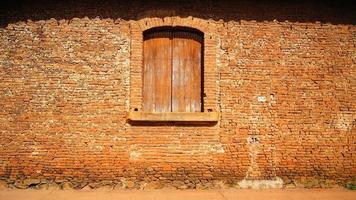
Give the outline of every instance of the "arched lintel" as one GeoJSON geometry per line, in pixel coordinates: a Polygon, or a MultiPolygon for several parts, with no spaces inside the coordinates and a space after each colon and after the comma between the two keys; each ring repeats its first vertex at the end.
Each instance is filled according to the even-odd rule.
{"type": "Polygon", "coordinates": [[[162,26],[152,27],[143,31],[143,34],[147,34],[153,32],[165,30],[172,30],[181,31],[190,32],[198,34],[202,36],[204,36],[204,32],[203,32],[200,30],[199,29],[187,26],[169,26],[165,25],[167,26],[162,26]]]}
{"type": "Polygon", "coordinates": [[[132,21],[132,26],[138,25],[138,28],[143,32],[150,29],[158,27],[162,27],[166,26],[173,27],[185,27],[196,30],[200,32],[205,33],[211,32],[211,28],[215,27],[213,26],[209,26],[209,22],[205,20],[199,18],[189,17],[184,18],[177,16],[168,16],[166,17],[158,17],[144,18],[137,21],[132,21]]]}
{"type": "Polygon", "coordinates": [[[176,32],[185,33],[189,33],[189,36],[179,34],[175,36],[178,37],[184,37],[195,40],[196,41],[202,44],[203,44],[204,40],[204,33],[201,31],[197,29],[189,27],[183,26],[158,26],[160,27],[155,27],[148,29],[143,32],[143,36],[144,40],[148,39],[149,38],[162,37],[162,35],[156,35],[156,34],[161,32],[162,33],[166,36],[169,36],[168,32],[169,33],[178,33],[176,32]]]}

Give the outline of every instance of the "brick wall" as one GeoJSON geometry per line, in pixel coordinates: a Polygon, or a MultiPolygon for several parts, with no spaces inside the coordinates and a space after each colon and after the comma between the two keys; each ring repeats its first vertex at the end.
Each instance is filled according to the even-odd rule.
{"type": "Polygon", "coordinates": [[[246,1],[235,2],[191,1],[183,3],[169,2],[156,2],[144,5],[138,1],[127,3],[110,2],[101,5],[90,1],[86,3],[65,2],[53,4],[41,2],[37,4],[5,4],[0,13],[0,129],[0,180],[11,187],[67,187],[82,188],[88,185],[93,188],[106,185],[122,188],[158,188],[165,187],[188,188],[204,188],[230,186],[244,187],[241,181],[253,181],[265,184],[262,180],[282,180],[284,185],[300,183],[309,186],[321,186],[352,181],[356,177],[355,114],[355,55],[356,33],[355,20],[348,5],[336,6],[331,2],[266,3],[255,5],[246,1]],[[126,115],[134,106],[140,106],[139,75],[141,59],[140,52],[140,33],[146,29],[168,23],[201,29],[205,35],[205,53],[207,96],[205,104],[221,114],[219,122],[211,125],[164,123],[133,124],[128,122],[126,115]]]}

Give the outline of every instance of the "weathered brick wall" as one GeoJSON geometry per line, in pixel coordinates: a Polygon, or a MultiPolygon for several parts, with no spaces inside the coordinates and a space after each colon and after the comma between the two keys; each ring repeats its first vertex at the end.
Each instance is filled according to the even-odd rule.
{"type": "Polygon", "coordinates": [[[182,188],[218,187],[224,185],[243,186],[241,180],[283,180],[285,184],[296,182],[317,185],[333,182],[346,183],[356,177],[355,109],[355,86],[356,30],[354,19],[345,7],[334,7],[331,3],[317,7],[318,3],[262,4],[256,7],[250,3],[241,1],[237,3],[205,1],[192,1],[181,4],[162,2],[145,4],[135,1],[130,3],[84,4],[33,4],[18,8],[13,4],[5,6],[1,13],[0,42],[0,148],[0,179],[8,185],[21,188],[54,186],[82,188],[89,184],[91,188],[103,185],[132,188],[159,188],[164,186],[182,188]],[[221,114],[218,124],[203,125],[166,123],[136,124],[127,122],[126,113],[141,100],[131,98],[137,83],[132,75],[140,58],[135,52],[137,43],[135,34],[140,34],[136,27],[159,25],[173,19],[175,25],[201,27],[208,39],[208,53],[215,52],[208,63],[214,63],[208,76],[216,81],[208,82],[208,105],[221,114]]]}
{"type": "MultiPolygon", "coordinates": [[[[342,179],[354,176],[355,172],[355,102],[352,98],[355,94],[355,67],[355,30],[354,26],[307,23],[269,22],[265,23],[245,22],[238,23],[230,22],[226,24],[226,35],[222,37],[221,52],[220,78],[221,102],[221,112],[223,116],[221,120],[221,136],[229,140],[228,145],[234,144],[234,140],[240,138],[240,143],[246,143],[246,137],[256,137],[260,141],[256,143],[247,142],[249,150],[250,164],[256,163],[250,166],[246,177],[277,176],[294,178],[300,176],[311,176],[342,179]]],[[[234,146],[234,154],[239,154],[239,146],[234,146]]]]}

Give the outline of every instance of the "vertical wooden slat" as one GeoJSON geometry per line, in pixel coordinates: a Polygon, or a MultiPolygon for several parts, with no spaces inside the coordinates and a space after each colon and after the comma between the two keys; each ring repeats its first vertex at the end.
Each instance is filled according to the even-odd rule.
{"type": "Polygon", "coordinates": [[[151,33],[145,36],[144,47],[144,54],[143,87],[143,107],[144,111],[155,112],[171,112],[171,79],[172,75],[171,71],[172,51],[171,42],[172,35],[171,31],[159,31],[161,32],[151,33]]]}
{"type": "Polygon", "coordinates": [[[172,46],[173,50],[172,71],[172,112],[200,112],[202,107],[201,98],[201,59],[202,45],[200,36],[191,32],[173,31],[173,41],[172,46]]]}

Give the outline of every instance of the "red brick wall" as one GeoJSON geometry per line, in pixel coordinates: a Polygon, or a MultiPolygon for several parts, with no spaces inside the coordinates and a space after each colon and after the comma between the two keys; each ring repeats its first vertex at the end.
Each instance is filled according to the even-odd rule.
{"type": "Polygon", "coordinates": [[[239,185],[240,180],[275,180],[278,176],[286,183],[297,182],[308,184],[310,179],[319,186],[329,181],[343,183],[356,178],[355,157],[355,57],[356,26],[346,11],[341,19],[338,14],[348,8],[335,8],[329,3],[315,9],[315,4],[304,3],[276,4],[263,4],[256,8],[247,2],[234,4],[192,1],[196,4],[153,3],[142,7],[136,2],[125,5],[112,4],[58,5],[39,5],[17,8],[12,5],[5,7],[0,29],[0,116],[0,179],[13,187],[45,187],[52,185],[63,187],[69,184],[77,189],[85,186],[112,185],[131,188],[159,188],[165,186],[183,188],[218,187],[222,185],[239,185]],[[172,25],[188,26],[200,29],[205,33],[205,54],[207,93],[206,104],[221,114],[219,123],[211,125],[160,123],[131,124],[127,120],[126,115],[134,106],[140,106],[140,97],[135,96],[141,82],[135,76],[141,61],[138,37],[144,29],[164,24],[172,19],[172,25]]]}

